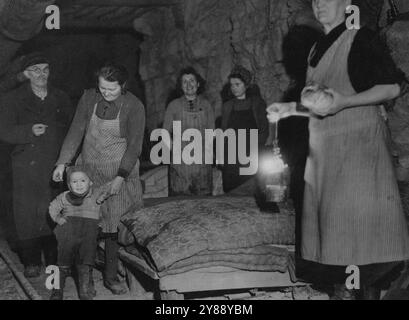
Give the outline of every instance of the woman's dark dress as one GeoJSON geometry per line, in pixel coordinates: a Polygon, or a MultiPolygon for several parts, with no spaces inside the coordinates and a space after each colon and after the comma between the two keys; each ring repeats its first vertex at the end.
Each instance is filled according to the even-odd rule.
{"type": "MultiPolygon", "coordinates": [[[[250,129],[258,129],[258,146],[264,146],[268,135],[268,123],[266,115],[266,104],[262,98],[258,96],[252,96],[244,100],[232,99],[224,104],[222,112],[222,130],[233,129],[236,134],[236,152],[244,146],[239,146],[238,139],[238,130],[242,129],[246,129],[246,146],[247,156],[250,152],[250,129]]],[[[228,156],[227,158],[228,147],[225,145],[225,164],[223,168],[223,187],[225,192],[228,192],[238,187],[254,176],[240,175],[240,168],[247,167],[239,163],[238,157],[236,157],[236,164],[228,164],[228,156]]]]}

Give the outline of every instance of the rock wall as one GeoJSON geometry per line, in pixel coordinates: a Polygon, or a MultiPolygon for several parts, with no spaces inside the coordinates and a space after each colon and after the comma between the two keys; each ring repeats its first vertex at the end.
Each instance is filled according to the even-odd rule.
{"type": "Polygon", "coordinates": [[[163,120],[164,112],[168,97],[175,86],[178,71],[181,69],[185,62],[184,53],[185,46],[184,41],[184,31],[177,28],[171,9],[166,8],[162,8],[151,12],[140,19],[134,21],[134,25],[135,29],[145,35],[144,40],[140,47],[140,63],[139,72],[145,87],[145,97],[147,116],[147,126],[152,129],[157,127],[163,120]]]}
{"type": "MultiPolygon", "coordinates": [[[[393,145],[394,149],[393,150],[395,156],[398,156],[400,169],[398,177],[399,179],[408,181],[409,177],[409,107],[409,83],[407,83],[402,95],[396,100],[393,108],[389,113],[389,126],[394,144],[393,145]]],[[[405,75],[407,81],[409,81],[409,59],[408,55],[409,49],[409,21],[398,21],[384,29],[383,35],[390,50],[393,58],[398,67],[405,75]]]]}
{"type": "MultiPolygon", "coordinates": [[[[268,103],[280,100],[291,82],[284,66],[282,45],[290,28],[295,25],[306,25],[316,30],[320,28],[313,17],[310,0],[181,0],[184,8],[180,14],[184,23],[182,28],[174,19],[179,18],[171,8],[157,9],[136,20],[134,24],[135,29],[146,36],[141,48],[141,77],[145,84],[148,116],[148,127],[152,129],[161,124],[166,106],[175,85],[177,75],[182,67],[190,65],[196,68],[208,82],[206,95],[215,109],[216,115],[220,115],[222,101],[220,92],[227,81],[227,77],[234,64],[241,64],[253,72],[255,82],[260,87],[262,95],[268,103]]],[[[361,7],[361,22],[376,30],[380,24],[379,20],[383,21],[389,8],[383,0],[353,0],[361,7]]],[[[406,1],[396,1],[400,10],[404,10],[406,1]]]]}
{"type": "Polygon", "coordinates": [[[269,102],[280,100],[290,81],[283,66],[282,47],[283,40],[291,25],[302,22],[311,22],[310,1],[306,0],[184,0],[184,28],[176,28],[173,10],[166,8],[156,10],[141,18],[136,20],[134,24],[137,31],[145,34],[145,40],[141,47],[141,56],[140,73],[145,85],[148,120],[147,126],[152,129],[160,125],[171,91],[175,87],[177,74],[182,67],[190,65],[196,68],[207,81],[206,95],[215,109],[216,115],[220,115],[222,102],[220,93],[227,80],[228,75],[235,64],[241,64],[253,72],[255,81],[260,87],[263,97],[269,102]]]}

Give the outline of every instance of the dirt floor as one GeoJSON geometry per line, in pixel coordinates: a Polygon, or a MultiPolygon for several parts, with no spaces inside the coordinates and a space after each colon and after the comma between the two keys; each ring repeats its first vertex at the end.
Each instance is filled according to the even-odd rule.
{"type": "MultiPolygon", "coordinates": [[[[97,295],[94,300],[152,300],[152,295],[147,294],[146,296],[131,296],[129,293],[121,296],[115,296],[108,290],[103,286],[102,273],[95,269],[94,276],[95,286],[97,293],[97,295]]],[[[48,300],[50,295],[50,291],[45,287],[45,283],[47,275],[44,275],[39,278],[35,279],[29,279],[33,286],[41,296],[43,299],[48,300]]],[[[67,280],[66,285],[64,292],[64,300],[79,300],[78,297],[77,287],[73,278],[70,276],[67,280]]]]}
{"type": "MultiPolygon", "coordinates": [[[[10,269],[9,265],[2,259],[0,259],[0,300],[26,300],[30,298],[24,291],[24,285],[22,286],[17,280],[15,276],[10,269]]],[[[97,294],[95,300],[153,300],[153,294],[149,294],[138,296],[132,296],[129,293],[121,296],[115,296],[103,286],[102,273],[98,270],[94,270],[94,277],[97,294]]],[[[40,298],[44,300],[48,300],[52,292],[46,288],[46,282],[48,275],[43,267],[40,277],[32,279],[26,279],[40,298]]],[[[14,266],[22,275],[24,268],[20,262],[18,256],[12,251],[4,240],[0,240],[0,249],[3,254],[5,253],[10,259],[14,266]]],[[[76,283],[72,277],[69,277],[66,282],[66,286],[64,292],[64,300],[78,300],[78,295],[76,283]]]]}
{"type": "Polygon", "coordinates": [[[0,300],[25,300],[27,299],[24,293],[21,289],[16,280],[13,276],[12,272],[9,270],[7,265],[4,260],[0,259],[0,300]]]}

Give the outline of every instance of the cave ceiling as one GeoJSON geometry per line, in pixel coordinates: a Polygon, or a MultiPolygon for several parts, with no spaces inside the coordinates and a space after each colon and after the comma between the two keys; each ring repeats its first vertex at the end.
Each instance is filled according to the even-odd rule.
{"type": "MultiPolygon", "coordinates": [[[[66,30],[79,29],[115,29],[120,30],[127,29],[132,30],[134,20],[144,16],[150,12],[159,8],[171,8],[175,21],[177,28],[184,28],[183,10],[184,4],[184,0],[57,0],[56,3],[61,9],[62,18],[61,21],[62,28],[66,30]]],[[[363,13],[363,20],[368,24],[374,26],[377,24],[382,7],[386,5],[391,6],[392,1],[401,13],[409,10],[409,1],[393,0],[360,0],[355,2],[359,4],[363,13]]],[[[311,0],[296,0],[292,2],[298,2],[307,9],[303,12],[308,15],[311,0]]],[[[401,18],[406,18],[407,14],[401,18]]]]}
{"type": "Polygon", "coordinates": [[[183,6],[181,0],[60,0],[55,2],[61,8],[61,25],[63,29],[132,29],[134,20],[140,18],[150,12],[159,8],[170,8],[174,14],[175,22],[177,26],[183,27],[183,6]]]}

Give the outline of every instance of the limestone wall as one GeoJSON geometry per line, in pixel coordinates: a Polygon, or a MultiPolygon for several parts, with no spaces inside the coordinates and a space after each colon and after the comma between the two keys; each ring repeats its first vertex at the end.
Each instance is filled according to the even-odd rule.
{"type": "Polygon", "coordinates": [[[141,47],[141,56],[140,73],[145,86],[149,128],[154,128],[161,123],[170,92],[175,86],[177,74],[183,66],[193,65],[207,81],[207,95],[219,116],[221,108],[221,98],[220,93],[234,64],[241,64],[252,71],[264,97],[269,102],[278,101],[290,83],[282,62],[282,41],[290,26],[301,19],[308,20],[309,1],[299,0],[184,0],[184,28],[177,28],[172,10],[168,8],[157,10],[135,21],[135,28],[140,32],[145,34],[145,40],[141,47]]]}
{"type": "MultiPolygon", "coordinates": [[[[141,48],[141,62],[140,66],[141,76],[145,84],[148,116],[148,127],[152,129],[161,123],[170,92],[174,88],[177,75],[182,67],[190,65],[194,66],[208,82],[207,95],[218,116],[221,112],[221,91],[234,64],[241,64],[251,70],[265,100],[270,103],[281,99],[289,84],[289,78],[283,65],[282,46],[284,38],[292,25],[307,25],[315,28],[319,28],[313,18],[310,0],[181,0],[184,8],[175,17],[175,11],[170,8],[157,9],[135,20],[134,28],[146,36],[141,48]],[[180,27],[180,20],[185,22],[180,27]]],[[[360,1],[362,22],[373,28],[377,27],[380,17],[385,15],[388,8],[383,0],[360,1]]],[[[402,1],[396,1],[402,10],[402,1]]]]}
{"type": "MultiPolygon", "coordinates": [[[[397,99],[396,99],[394,107],[389,114],[389,126],[394,144],[394,154],[399,157],[399,162],[401,169],[399,178],[407,181],[409,178],[409,107],[409,84],[407,83],[402,95],[397,99]]],[[[389,48],[393,58],[396,64],[401,71],[405,73],[407,81],[409,81],[409,59],[408,55],[409,49],[409,21],[399,21],[384,29],[383,35],[389,48]]]]}

